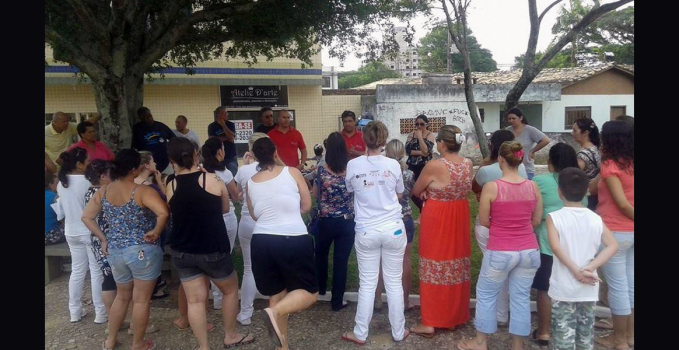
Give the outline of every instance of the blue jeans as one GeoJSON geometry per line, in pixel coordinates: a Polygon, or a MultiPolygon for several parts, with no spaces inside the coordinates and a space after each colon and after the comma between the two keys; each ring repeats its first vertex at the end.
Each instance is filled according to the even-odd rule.
{"type": "Polygon", "coordinates": [[[622,316],[630,315],[632,307],[634,309],[634,232],[612,232],[619,246],[618,252],[605,264],[601,268],[609,288],[609,306],[613,315],[622,316]]]}
{"type": "Polygon", "coordinates": [[[238,168],[238,161],[237,157],[233,157],[235,158],[226,158],[220,163],[223,165],[227,167],[227,168],[232,174],[235,178],[238,168]]]}
{"type": "Polygon", "coordinates": [[[477,298],[475,324],[477,331],[487,334],[491,334],[497,331],[497,301],[499,293],[505,281],[509,279],[510,313],[509,333],[520,336],[528,336],[531,329],[530,298],[531,285],[536,272],[540,265],[540,253],[538,249],[531,249],[520,251],[487,251],[484,255],[477,286],[476,296],[477,298]]]}

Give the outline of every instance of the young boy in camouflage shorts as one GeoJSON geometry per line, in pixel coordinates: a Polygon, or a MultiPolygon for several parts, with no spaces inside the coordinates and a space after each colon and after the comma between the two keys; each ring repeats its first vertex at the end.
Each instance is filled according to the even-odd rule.
{"type": "Polygon", "coordinates": [[[589,178],[582,170],[575,168],[567,168],[560,172],[558,181],[560,198],[564,201],[564,208],[549,214],[546,220],[549,242],[555,258],[553,264],[548,295],[552,298],[552,349],[561,350],[593,350],[593,333],[596,303],[598,299],[599,279],[596,273],[596,269],[610,259],[618,250],[617,242],[610,231],[597,214],[582,206],[581,202],[588,190],[589,178]],[[605,247],[602,251],[598,252],[602,242],[605,247]]]}

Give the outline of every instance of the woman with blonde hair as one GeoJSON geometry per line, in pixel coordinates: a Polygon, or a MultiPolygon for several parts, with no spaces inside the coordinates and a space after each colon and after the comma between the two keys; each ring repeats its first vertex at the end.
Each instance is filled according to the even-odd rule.
{"type": "Polygon", "coordinates": [[[364,127],[363,137],[368,149],[366,154],[349,161],[345,179],[347,190],[354,193],[354,203],[356,230],[355,246],[360,278],[356,323],[353,332],[349,331],[342,335],[343,340],[360,345],[366,344],[370,322],[372,317],[375,293],[381,263],[389,307],[389,317],[393,339],[398,342],[403,340],[411,333],[405,329],[403,290],[401,283],[403,268],[403,257],[407,242],[401,211],[402,207],[399,200],[405,190],[403,182],[401,167],[397,161],[381,155],[381,149],[386,143],[389,131],[382,122],[374,121],[364,127]]]}
{"type": "Polygon", "coordinates": [[[461,157],[458,153],[466,139],[461,129],[453,125],[445,125],[440,130],[436,140],[436,147],[442,158],[427,163],[413,189],[413,196],[426,198],[422,213],[419,245],[420,261],[420,280],[422,324],[410,329],[414,333],[427,337],[433,336],[437,327],[451,329],[468,321],[469,317],[470,273],[470,258],[471,252],[468,195],[471,190],[471,184],[473,173],[471,160],[461,157]]]}
{"type": "Polygon", "coordinates": [[[481,225],[489,227],[489,238],[477,284],[476,293],[477,298],[475,322],[476,338],[458,343],[458,350],[487,349],[488,334],[496,333],[497,327],[497,300],[499,292],[506,280],[509,279],[510,313],[509,333],[513,335],[512,350],[523,349],[523,337],[529,336],[531,328],[530,291],[535,274],[540,265],[540,253],[534,229],[541,223],[543,209],[541,194],[537,184],[520,176],[518,168],[524,159],[525,154],[521,143],[514,141],[503,143],[500,149],[498,160],[503,175],[500,179],[486,183],[483,188],[479,208],[479,218],[481,225]]]}

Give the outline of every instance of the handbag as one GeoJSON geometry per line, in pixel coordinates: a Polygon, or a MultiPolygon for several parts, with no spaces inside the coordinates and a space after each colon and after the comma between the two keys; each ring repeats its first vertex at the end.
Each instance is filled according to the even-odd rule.
{"type": "Polygon", "coordinates": [[[316,178],[316,182],[318,183],[319,193],[316,203],[316,208],[312,208],[310,212],[310,219],[307,225],[307,230],[310,235],[317,237],[320,231],[320,200],[322,188],[320,174],[322,167],[319,167],[317,171],[316,178]]]}

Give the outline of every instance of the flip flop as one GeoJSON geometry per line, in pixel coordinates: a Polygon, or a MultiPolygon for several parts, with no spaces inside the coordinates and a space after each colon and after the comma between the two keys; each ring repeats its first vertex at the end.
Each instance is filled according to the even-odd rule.
{"type": "Polygon", "coordinates": [[[346,333],[345,331],[341,337],[342,340],[348,342],[361,346],[367,345],[365,344],[368,342],[364,341],[363,342],[359,340],[353,339],[347,336],[347,335],[349,332],[348,330],[346,333]]]}
{"type": "Polygon", "coordinates": [[[472,340],[474,339],[468,339],[457,343],[457,349],[462,350],[473,350],[473,349],[468,347],[465,345],[462,344],[472,340]]]}
{"type": "Polygon", "coordinates": [[[102,350],[113,350],[113,348],[108,348],[105,346],[106,338],[103,342],[102,340],[102,350]]]}
{"type": "Polygon", "coordinates": [[[607,318],[602,318],[594,324],[594,327],[599,329],[612,330],[613,328],[613,326],[611,320],[607,318]]]}
{"type": "Polygon", "coordinates": [[[412,333],[422,337],[427,338],[429,339],[434,337],[436,333],[436,330],[433,330],[435,331],[430,333],[424,332],[418,332],[413,329],[417,326],[414,326],[407,329],[412,333]]]}
{"type": "MultiPolygon", "coordinates": [[[[179,327],[174,321],[172,323],[175,328],[180,331],[183,331],[188,330],[192,327],[188,326],[184,328],[179,327]]],[[[207,331],[210,332],[214,331],[216,327],[212,323],[208,322],[208,325],[212,325],[210,326],[212,327],[208,326],[208,327],[207,331]]]]}
{"type": "Polygon", "coordinates": [[[167,297],[171,295],[167,292],[168,291],[163,290],[161,295],[155,295],[155,294],[151,296],[151,299],[154,300],[162,299],[167,297]]]}
{"type": "Polygon", "coordinates": [[[537,329],[535,329],[531,334],[531,336],[529,337],[532,341],[536,343],[540,346],[548,346],[549,344],[549,340],[537,338],[537,329]]]}
{"type": "Polygon", "coordinates": [[[148,339],[146,340],[147,346],[146,350],[152,350],[156,348],[157,344],[152,341],[151,339],[148,339]]]}
{"type": "Polygon", "coordinates": [[[274,343],[278,347],[282,347],[282,336],[279,329],[273,314],[272,310],[269,308],[265,308],[262,317],[268,330],[269,336],[274,343]]]}
{"type": "Polygon", "coordinates": [[[232,344],[226,345],[228,344],[224,344],[224,348],[228,348],[237,347],[242,345],[249,344],[255,341],[255,337],[247,341],[244,340],[251,334],[248,332],[237,342],[232,344]]]}

